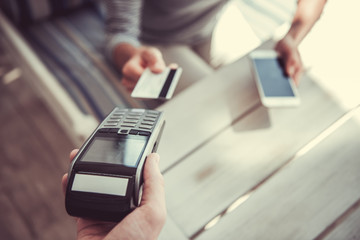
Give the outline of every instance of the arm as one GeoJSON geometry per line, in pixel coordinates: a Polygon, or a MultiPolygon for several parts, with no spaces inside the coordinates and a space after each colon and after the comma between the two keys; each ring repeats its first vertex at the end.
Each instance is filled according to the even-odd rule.
{"type": "Polygon", "coordinates": [[[106,8],[107,12],[106,23],[107,43],[106,49],[108,57],[113,61],[115,65],[122,73],[122,84],[130,91],[132,90],[146,67],[148,67],[155,73],[163,71],[165,64],[160,52],[157,48],[141,46],[138,38],[140,34],[140,23],[143,0],[134,0],[130,1],[118,0],[106,0],[106,8]]]}
{"type": "Polygon", "coordinates": [[[298,51],[298,47],[301,42],[305,37],[320,17],[326,2],[326,0],[298,0],[298,4],[297,9],[290,28],[286,35],[277,44],[275,48],[279,53],[284,60],[285,64],[285,70],[288,75],[293,78],[296,84],[300,83],[299,82],[300,78],[303,68],[300,55],[298,51]]]}
{"type": "Polygon", "coordinates": [[[320,17],[326,2],[326,0],[299,0],[296,12],[289,31],[288,31],[287,35],[294,39],[294,43],[298,46],[311,29],[316,22],[320,17]]]}
{"type": "Polygon", "coordinates": [[[107,35],[107,39],[106,44],[108,57],[112,60],[114,59],[114,51],[115,47],[123,42],[132,47],[127,47],[127,51],[125,51],[124,57],[124,61],[132,55],[134,50],[140,45],[138,38],[140,34],[140,14],[142,7],[142,0],[125,1],[119,0],[106,0],[105,3],[106,9],[106,13],[105,30],[107,35]]]}

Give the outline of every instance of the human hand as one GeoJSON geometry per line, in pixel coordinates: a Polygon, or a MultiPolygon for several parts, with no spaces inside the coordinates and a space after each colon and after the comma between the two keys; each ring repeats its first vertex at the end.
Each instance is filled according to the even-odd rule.
{"type": "Polygon", "coordinates": [[[298,50],[297,45],[292,37],[288,36],[286,36],[278,42],[275,47],[275,49],[284,62],[284,70],[287,75],[292,78],[298,87],[299,83],[301,76],[303,72],[303,65],[300,54],[298,50]]]}
{"type": "MultiPolygon", "coordinates": [[[[77,218],[77,240],[92,240],[109,239],[113,240],[128,239],[135,239],[139,240],[146,239],[156,239],[165,223],[166,217],[166,211],[164,187],[164,182],[158,166],[159,160],[159,154],[153,153],[147,157],[144,168],[144,184],[143,193],[140,206],[128,215],[119,223],[104,222],[81,218],[77,218]]],[[[68,174],[65,174],[62,179],[63,192],[65,193],[67,182],[68,174]]],[[[70,153],[70,161],[74,158],[78,151],[77,148],[70,153]]]]}
{"type": "Polygon", "coordinates": [[[128,44],[120,44],[115,48],[114,57],[115,63],[120,69],[123,75],[121,80],[123,85],[127,88],[128,91],[132,91],[143,72],[147,66],[154,73],[161,73],[165,68],[165,64],[161,53],[159,49],[152,47],[143,46],[136,48],[128,44]]]}

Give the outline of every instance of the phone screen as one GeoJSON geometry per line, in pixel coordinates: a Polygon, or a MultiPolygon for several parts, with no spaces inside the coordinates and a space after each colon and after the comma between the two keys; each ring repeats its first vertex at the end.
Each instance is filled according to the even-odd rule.
{"type": "Polygon", "coordinates": [[[286,75],[282,68],[281,64],[281,60],[278,58],[257,58],[253,59],[255,66],[257,72],[263,89],[264,95],[267,97],[294,97],[295,95],[291,87],[290,83],[291,79],[286,75]]]}

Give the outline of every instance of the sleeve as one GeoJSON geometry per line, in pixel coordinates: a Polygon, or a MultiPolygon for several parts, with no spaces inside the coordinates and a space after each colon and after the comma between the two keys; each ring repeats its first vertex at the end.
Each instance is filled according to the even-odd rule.
{"type": "Polygon", "coordinates": [[[123,42],[129,43],[135,46],[139,46],[140,44],[138,38],[140,34],[140,27],[142,4],[143,0],[105,0],[106,15],[105,22],[106,39],[105,46],[106,55],[112,60],[112,53],[115,46],[120,43],[123,42]]]}

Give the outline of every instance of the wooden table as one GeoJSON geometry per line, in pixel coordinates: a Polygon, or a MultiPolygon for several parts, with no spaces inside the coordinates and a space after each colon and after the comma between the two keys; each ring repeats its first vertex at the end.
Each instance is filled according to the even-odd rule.
{"type": "MultiPolygon", "coordinates": [[[[340,239],[359,238],[360,204],[360,136],[360,113],[359,106],[352,109],[344,109],[314,81],[305,75],[299,88],[302,102],[300,107],[267,109],[261,105],[254,80],[252,76],[249,58],[246,56],[236,62],[220,69],[211,76],[203,79],[180,94],[160,108],[166,115],[166,125],[159,149],[161,160],[161,167],[165,180],[168,220],[159,239],[308,239],[319,238],[340,239]]],[[[266,43],[260,48],[270,48],[272,43],[266,43]]]]}

